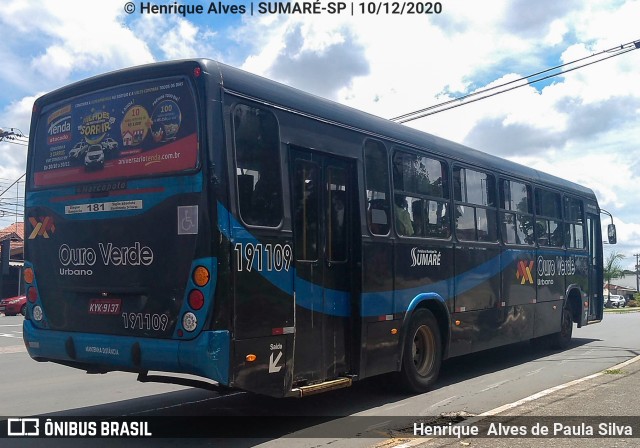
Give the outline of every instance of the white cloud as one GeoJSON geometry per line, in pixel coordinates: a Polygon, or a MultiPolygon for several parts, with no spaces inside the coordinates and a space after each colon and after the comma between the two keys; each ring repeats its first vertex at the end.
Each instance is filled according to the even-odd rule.
{"type": "MultiPolygon", "coordinates": [[[[23,133],[28,136],[29,125],[34,102],[38,95],[23,98],[8,105],[4,110],[0,111],[0,125],[5,131],[15,127],[16,133],[23,133]]],[[[0,142],[0,174],[0,178],[9,179],[15,179],[22,175],[25,171],[26,165],[26,146],[16,143],[11,140],[0,142]]]]}
{"type": "Polygon", "coordinates": [[[5,43],[13,57],[7,63],[14,68],[19,68],[20,73],[34,85],[49,87],[68,82],[73,73],[88,75],[98,71],[105,71],[153,61],[153,56],[149,51],[145,42],[141,40],[126,26],[121,21],[124,14],[122,2],[117,0],[103,0],[99,4],[77,0],[69,0],[62,3],[55,1],[34,1],[30,2],[14,0],[3,6],[3,13],[0,17],[5,43]],[[31,45],[23,49],[22,39],[31,45]],[[12,47],[24,51],[11,51],[12,47]]]}
{"type": "MultiPolygon", "coordinates": [[[[311,91],[320,92],[342,102],[382,116],[389,117],[448,100],[462,92],[467,93],[524,76],[544,68],[570,61],[638,38],[634,18],[640,17],[640,1],[558,2],[554,0],[537,2],[494,1],[489,14],[484,3],[469,1],[445,3],[445,15],[429,17],[362,17],[347,23],[339,19],[317,22],[298,17],[250,25],[261,36],[261,42],[245,64],[246,68],[311,91]],[[328,48],[343,45],[348,36],[357,36],[345,77],[336,81],[321,74],[341,68],[340,64],[311,66],[319,77],[308,76],[310,54],[320,63],[328,48]],[[368,68],[358,72],[358,64],[368,68]],[[322,84],[313,88],[309,83],[322,84]]],[[[634,238],[639,235],[623,230],[640,222],[632,197],[640,195],[638,174],[640,149],[634,142],[640,141],[640,91],[636,88],[640,62],[637,53],[630,53],[553,78],[543,87],[527,87],[413,122],[408,125],[509,158],[591,187],[595,190],[602,204],[624,219],[622,238],[634,238]]]]}

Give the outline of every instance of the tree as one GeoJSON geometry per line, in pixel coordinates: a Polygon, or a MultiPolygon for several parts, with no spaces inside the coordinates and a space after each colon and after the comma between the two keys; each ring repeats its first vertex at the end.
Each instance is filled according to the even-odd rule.
{"type": "Polygon", "coordinates": [[[624,270],[619,262],[626,257],[622,254],[618,253],[614,251],[610,253],[605,261],[603,270],[605,282],[610,285],[613,279],[620,278],[624,276],[624,270]]]}

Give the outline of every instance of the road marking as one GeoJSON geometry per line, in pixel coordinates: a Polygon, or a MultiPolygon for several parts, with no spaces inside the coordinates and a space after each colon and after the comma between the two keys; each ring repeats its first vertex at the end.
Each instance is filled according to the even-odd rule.
{"type": "Polygon", "coordinates": [[[248,393],[243,391],[234,392],[220,395],[214,397],[206,398],[204,399],[186,402],[182,402],[175,404],[163,407],[152,408],[138,411],[128,414],[123,414],[125,417],[141,415],[149,413],[171,409],[180,407],[187,406],[204,403],[233,396],[248,393]]]}
{"type": "Polygon", "coordinates": [[[0,337],[15,338],[22,338],[22,334],[20,333],[0,333],[0,337]]]}
{"type": "Polygon", "coordinates": [[[17,346],[0,347],[0,355],[5,354],[9,354],[26,352],[27,351],[25,346],[23,345],[19,345],[17,346]]]}
{"type": "Polygon", "coordinates": [[[453,400],[455,398],[457,398],[457,395],[447,398],[442,400],[438,402],[431,405],[430,408],[433,408],[449,402],[453,400]]]}
{"type": "MultiPolygon", "coordinates": [[[[463,421],[458,425],[472,425],[477,423],[487,417],[493,416],[546,396],[569,387],[604,375],[604,370],[598,372],[542,391],[511,403],[495,408],[463,421]]],[[[435,439],[431,437],[422,437],[424,438],[394,439],[402,443],[396,445],[388,440],[375,445],[373,447],[382,448],[411,448],[435,439]]],[[[605,370],[615,370],[620,369],[640,360],[640,355],[635,357],[607,369],[605,370]]]]}
{"type": "Polygon", "coordinates": [[[391,410],[406,406],[406,404],[395,404],[397,405],[392,405],[384,407],[384,410],[388,411],[391,410]]]}
{"type": "Polygon", "coordinates": [[[3,324],[5,325],[0,325],[0,327],[21,327],[24,325],[20,324],[3,324]]]}
{"type": "Polygon", "coordinates": [[[480,391],[481,392],[483,392],[494,389],[510,381],[511,380],[504,380],[491,385],[480,391]]]}
{"type": "Polygon", "coordinates": [[[376,424],[372,425],[366,428],[364,432],[366,433],[378,428],[387,426],[393,420],[389,420],[376,424]]]}

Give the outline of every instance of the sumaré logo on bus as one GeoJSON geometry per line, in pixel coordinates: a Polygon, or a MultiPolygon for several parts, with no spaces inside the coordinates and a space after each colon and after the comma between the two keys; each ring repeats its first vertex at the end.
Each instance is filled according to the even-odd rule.
{"type": "Polygon", "coordinates": [[[411,249],[411,253],[412,263],[411,267],[420,266],[440,266],[441,260],[441,252],[436,250],[431,250],[419,249],[415,247],[411,249]]]}
{"type": "Polygon", "coordinates": [[[149,246],[143,246],[140,242],[136,242],[131,246],[116,246],[112,243],[105,243],[99,242],[97,251],[91,247],[71,247],[66,244],[62,244],[59,249],[59,261],[66,268],[60,268],[60,275],[93,275],[92,267],[100,260],[104,266],[148,266],[152,264],[154,260],[154,252],[149,246]],[[72,267],[79,268],[84,269],[72,269],[72,267]]]}

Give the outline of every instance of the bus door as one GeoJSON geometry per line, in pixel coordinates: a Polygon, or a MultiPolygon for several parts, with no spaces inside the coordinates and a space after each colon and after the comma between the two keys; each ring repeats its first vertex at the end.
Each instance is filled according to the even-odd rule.
{"type": "Polygon", "coordinates": [[[353,241],[354,217],[357,210],[357,197],[355,193],[355,167],[353,162],[299,148],[292,148],[291,154],[292,214],[294,238],[294,263],[296,275],[294,280],[295,300],[295,318],[294,383],[315,383],[334,378],[348,371],[349,346],[348,339],[353,287],[355,280],[353,269],[353,241]]]}
{"type": "Polygon", "coordinates": [[[603,278],[601,266],[603,266],[600,222],[599,215],[587,213],[587,233],[589,253],[588,272],[588,282],[589,310],[587,318],[587,323],[591,321],[600,321],[603,317],[603,308],[604,304],[603,300],[603,278]]]}

